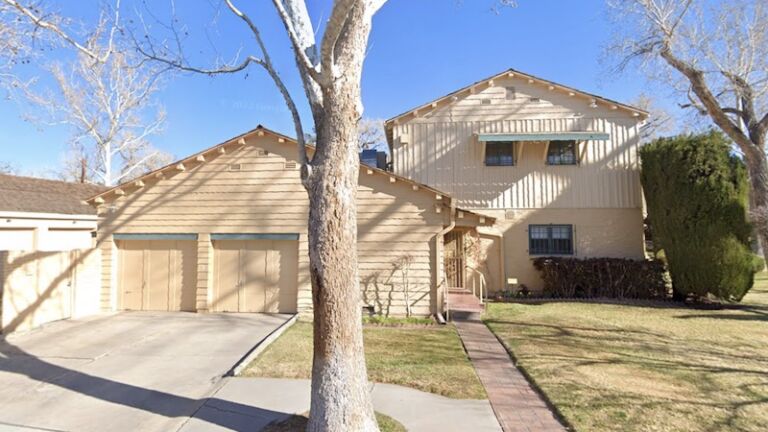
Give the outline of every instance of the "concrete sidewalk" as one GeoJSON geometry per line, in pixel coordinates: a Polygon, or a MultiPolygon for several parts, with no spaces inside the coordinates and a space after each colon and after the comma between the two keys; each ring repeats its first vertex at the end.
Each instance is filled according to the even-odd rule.
{"type": "MultiPolygon", "coordinates": [[[[306,413],[310,406],[310,380],[259,378],[227,378],[219,390],[180,428],[181,432],[224,431],[258,431],[272,421],[286,419],[289,415],[306,413]]],[[[386,384],[372,384],[372,394],[376,411],[391,417],[404,425],[409,432],[460,432],[468,431],[479,432],[500,432],[501,429],[488,400],[461,400],[448,398],[396,385],[386,384]]]]}

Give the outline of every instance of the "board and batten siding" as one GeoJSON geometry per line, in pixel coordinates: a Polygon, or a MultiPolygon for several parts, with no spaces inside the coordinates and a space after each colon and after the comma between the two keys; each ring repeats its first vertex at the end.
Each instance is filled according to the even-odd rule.
{"type": "Polygon", "coordinates": [[[392,125],[393,167],[397,174],[445,191],[458,199],[458,205],[472,209],[600,208],[642,208],[638,155],[640,118],[622,109],[613,109],[601,102],[592,108],[588,97],[578,94],[571,96],[559,89],[549,90],[546,84],[530,84],[524,79],[508,78],[495,81],[493,86],[460,97],[453,103],[425,111],[417,117],[411,116],[392,125]],[[541,142],[525,142],[519,159],[514,167],[486,167],[482,155],[482,143],[478,142],[475,134],[562,132],[589,131],[608,133],[608,141],[593,140],[577,143],[580,162],[577,166],[549,166],[545,164],[545,144],[541,142]]]}
{"type": "MultiPolygon", "coordinates": [[[[197,310],[206,310],[211,299],[213,258],[209,235],[217,233],[299,234],[297,311],[309,311],[312,306],[307,237],[308,199],[300,180],[295,145],[268,134],[262,136],[250,135],[243,146],[228,146],[226,152],[199,163],[192,163],[164,178],[145,180],[143,187],[125,186],[126,194],[103,204],[99,212],[104,218],[98,229],[104,245],[105,266],[114,266],[114,248],[109,240],[112,233],[189,233],[198,235],[197,310]]],[[[416,190],[404,182],[392,183],[386,175],[361,169],[358,195],[359,263],[363,304],[372,306],[379,312],[400,315],[405,313],[405,288],[408,284],[414,314],[427,315],[434,312],[434,291],[436,276],[434,269],[435,236],[443,227],[447,212],[436,213],[436,195],[423,189],[416,190]]],[[[115,286],[106,285],[103,298],[105,309],[114,308],[115,286]]],[[[114,270],[106,270],[103,279],[105,285],[114,280],[114,270]]]]}

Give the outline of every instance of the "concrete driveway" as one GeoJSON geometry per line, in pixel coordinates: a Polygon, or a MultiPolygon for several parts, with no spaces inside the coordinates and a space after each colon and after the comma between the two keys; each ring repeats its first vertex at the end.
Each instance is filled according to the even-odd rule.
{"type": "Polygon", "coordinates": [[[27,334],[12,335],[0,340],[0,431],[37,429],[51,431],[171,431],[179,429],[217,389],[222,376],[265,337],[289,319],[290,315],[235,314],[149,313],[132,312],[81,320],[73,320],[58,322],[27,334]]]}

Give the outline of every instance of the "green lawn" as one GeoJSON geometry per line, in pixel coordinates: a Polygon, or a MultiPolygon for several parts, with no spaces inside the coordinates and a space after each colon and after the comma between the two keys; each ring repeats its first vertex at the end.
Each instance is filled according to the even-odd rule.
{"type": "Polygon", "coordinates": [[[661,308],[579,303],[511,304],[491,304],[485,322],[508,346],[522,367],[542,389],[567,420],[580,431],[768,431],[768,281],[762,273],[756,285],[743,301],[744,309],[707,310],[687,308],[661,308]]]}
{"type": "MultiPolygon", "coordinates": [[[[486,395],[464,351],[457,333],[452,326],[432,326],[425,328],[365,327],[364,332],[367,365],[370,381],[397,384],[454,398],[469,399],[484,399],[486,395]]],[[[312,342],[312,323],[299,321],[261,354],[244,372],[244,376],[299,378],[309,378],[311,370],[312,342]]]]}

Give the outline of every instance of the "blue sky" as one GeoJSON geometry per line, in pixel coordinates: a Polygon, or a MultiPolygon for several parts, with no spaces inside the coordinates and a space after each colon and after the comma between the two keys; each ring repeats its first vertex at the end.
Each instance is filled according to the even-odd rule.
{"type": "MultiPolygon", "coordinates": [[[[496,14],[490,11],[491,0],[390,0],[375,18],[363,79],[363,97],[366,117],[387,118],[510,67],[619,101],[630,102],[647,88],[642,77],[633,71],[614,77],[601,62],[604,46],[610,42],[611,28],[606,18],[605,0],[519,0],[519,7],[496,14]]],[[[197,75],[178,75],[169,80],[158,95],[168,114],[168,121],[164,132],[153,139],[155,146],[180,158],[262,124],[294,136],[290,117],[274,87],[260,69],[252,68],[249,73],[211,78],[197,75]]],[[[23,108],[13,101],[0,98],[0,161],[10,162],[27,174],[44,175],[57,166],[65,149],[69,132],[66,127],[34,125],[21,120],[23,108]]],[[[254,48],[246,30],[240,22],[223,12],[215,25],[211,23],[218,0],[177,0],[180,20],[188,25],[190,32],[186,45],[193,61],[201,65],[210,64],[215,54],[207,40],[213,40],[217,51],[226,58],[240,48],[246,53],[254,48]]],[[[303,95],[284,31],[269,2],[261,0],[240,0],[241,7],[250,13],[260,26],[277,65],[296,99],[302,101],[303,95]]],[[[95,19],[98,2],[89,0],[70,2],[49,0],[48,4],[87,25],[95,19]]],[[[147,18],[146,4],[151,4],[152,14],[161,20],[169,16],[169,2],[165,0],[133,0],[123,5],[127,11],[141,10],[147,18]]],[[[307,0],[314,20],[327,18],[331,0],[307,0]]],[[[307,129],[312,129],[306,107],[302,102],[302,109],[307,129]]],[[[61,62],[71,58],[71,54],[64,52],[54,54],[61,62]]]]}

